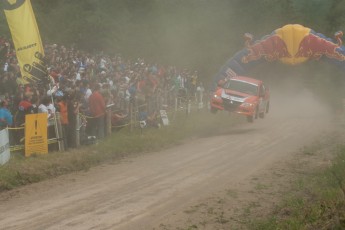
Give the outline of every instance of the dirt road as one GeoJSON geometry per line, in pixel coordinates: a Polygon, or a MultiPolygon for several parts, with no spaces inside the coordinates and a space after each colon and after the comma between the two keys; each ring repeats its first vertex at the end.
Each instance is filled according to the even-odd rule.
{"type": "Polygon", "coordinates": [[[36,229],[122,229],[126,230],[147,229],[177,229],[180,220],[188,216],[186,210],[221,191],[240,186],[240,182],[254,176],[260,171],[279,161],[289,161],[294,153],[305,145],[313,141],[315,137],[331,128],[330,123],[330,117],[326,109],[316,102],[311,94],[307,92],[302,92],[294,98],[280,98],[272,96],[271,111],[265,119],[258,119],[252,124],[245,124],[215,136],[201,138],[167,150],[127,159],[114,164],[97,167],[89,171],[65,176],[0,194],[0,229],[36,229]]]}

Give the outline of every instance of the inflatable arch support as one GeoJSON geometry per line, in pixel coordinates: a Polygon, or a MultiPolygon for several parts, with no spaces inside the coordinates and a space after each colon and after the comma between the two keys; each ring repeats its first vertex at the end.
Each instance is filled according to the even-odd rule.
{"type": "Polygon", "coordinates": [[[252,67],[262,62],[266,61],[270,62],[279,60],[281,62],[285,64],[294,65],[300,64],[308,60],[326,60],[340,67],[345,71],[345,48],[342,44],[342,40],[343,32],[339,31],[335,33],[335,39],[328,38],[322,34],[316,32],[311,29],[298,24],[289,24],[277,29],[270,34],[263,37],[259,40],[253,42],[253,36],[247,32],[244,36],[245,42],[245,48],[237,52],[233,57],[229,59],[216,75],[214,79],[214,87],[218,84],[219,81],[238,75],[246,75],[246,72],[252,67]]]}

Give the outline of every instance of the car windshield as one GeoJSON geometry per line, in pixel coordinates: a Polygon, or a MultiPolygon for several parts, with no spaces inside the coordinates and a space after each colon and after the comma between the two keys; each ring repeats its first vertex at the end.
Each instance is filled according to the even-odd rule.
{"type": "Polygon", "coordinates": [[[242,81],[233,80],[229,80],[231,81],[228,81],[224,88],[227,89],[240,92],[243,93],[253,95],[257,95],[258,87],[257,85],[250,83],[242,81]]]}

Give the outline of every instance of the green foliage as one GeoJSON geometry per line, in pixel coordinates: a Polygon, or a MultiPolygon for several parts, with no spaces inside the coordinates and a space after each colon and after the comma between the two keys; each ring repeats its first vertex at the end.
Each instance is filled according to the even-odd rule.
{"type": "MultiPolygon", "coordinates": [[[[255,34],[258,38],[287,23],[300,23],[323,32],[328,31],[343,24],[343,17],[341,13],[344,5],[341,1],[299,0],[267,0],[263,1],[249,0],[235,0],[231,1],[223,0],[214,1],[198,0],[129,0],[91,0],[75,1],[61,0],[57,1],[33,0],[32,2],[43,40],[52,43],[61,43],[67,45],[75,45],[86,50],[104,50],[114,52],[120,52],[125,55],[142,56],[156,60],[201,68],[208,73],[214,73],[223,62],[243,46],[242,34],[249,32],[255,34]],[[203,68],[206,62],[210,65],[207,69],[203,68]]],[[[9,35],[5,20],[1,20],[0,33],[9,35]]],[[[4,19],[3,12],[0,19],[4,19]]]]}
{"type": "Polygon", "coordinates": [[[319,31],[320,32],[325,33],[330,26],[329,22],[327,20],[328,13],[330,12],[331,8],[331,1],[313,0],[304,1],[294,0],[294,4],[296,8],[296,13],[298,16],[300,23],[300,24],[304,24],[305,26],[313,28],[315,31],[319,31]]]}
{"type": "MultiPolygon", "coordinates": [[[[200,77],[206,84],[211,83],[213,76],[223,64],[229,58],[244,47],[243,34],[247,32],[252,33],[255,39],[259,39],[263,36],[286,24],[295,23],[302,24],[330,37],[345,25],[345,17],[343,13],[345,6],[344,1],[338,0],[323,1],[319,0],[220,0],[215,1],[199,0],[87,0],[81,1],[59,0],[31,0],[44,43],[56,43],[71,46],[94,52],[104,51],[108,53],[120,53],[126,57],[144,57],[147,61],[154,62],[158,61],[162,64],[173,64],[183,68],[199,69],[200,77]]],[[[0,15],[0,34],[10,36],[3,11],[0,15]]],[[[315,86],[323,80],[317,76],[315,86]]],[[[282,72],[280,68],[275,68],[276,74],[282,72]]],[[[327,98],[335,96],[332,92],[327,98]]],[[[272,62],[269,68],[274,69],[272,62]]],[[[255,76],[261,74],[255,71],[255,76]]]]}
{"type": "Polygon", "coordinates": [[[329,31],[330,33],[334,33],[334,31],[337,31],[343,28],[345,20],[345,16],[343,13],[345,9],[345,2],[341,0],[334,0],[330,1],[330,9],[327,14],[327,20],[329,27],[329,31]]]}
{"type": "Polygon", "coordinates": [[[345,147],[343,146],[336,149],[337,156],[331,167],[323,171],[305,177],[302,182],[303,186],[299,180],[297,192],[286,197],[284,202],[277,208],[272,217],[259,221],[253,221],[251,224],[253,229],[345,229],[345,183],[344,179],[345,171],[345,147]]]}

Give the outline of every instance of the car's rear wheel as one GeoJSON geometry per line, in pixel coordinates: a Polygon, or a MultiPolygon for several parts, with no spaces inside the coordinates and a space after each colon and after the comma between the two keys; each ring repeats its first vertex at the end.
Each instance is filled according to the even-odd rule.
{"type": "Polygon", "coordinates": [[[261,112],[260,111],[259,117],[263,119],[264,117],[265,119],[265,114],[267,109],[267,105],[264,110],[261,112]]]}
{"type": "Polygon", "coordinates": [[[259,116],[259,117],[263,119],[264,117],[265,119],[265,111],[264,111],[260,113],[259,116]]]}
{"type": "Polygon", "coordinates": [[[259,113],[258,106],[255,110],[255,115],[254,116],[256,120],[259,116],[259,113]]]}

